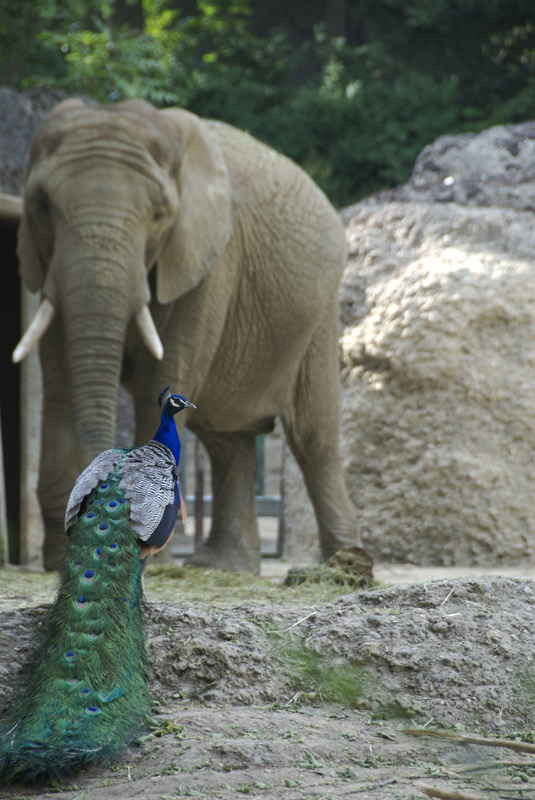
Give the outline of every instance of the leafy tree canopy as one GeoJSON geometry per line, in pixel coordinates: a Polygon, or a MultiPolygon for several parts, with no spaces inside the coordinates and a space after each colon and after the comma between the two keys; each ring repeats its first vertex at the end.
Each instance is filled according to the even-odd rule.
{"type": "Polygon", "coordinates": [[[439,135],[535,117],[535,11],[531,0],[294,0],[291,4],[273,0],[36,0],[0,0],[0,83],[22,89],[37,85],[62,88],[106,102],[141,96],[158,106],[181,105],[203,116],[216,117],[246,129],[301,163],[339,206],[379,189],[406,180],[418,151],[439,135]]]}

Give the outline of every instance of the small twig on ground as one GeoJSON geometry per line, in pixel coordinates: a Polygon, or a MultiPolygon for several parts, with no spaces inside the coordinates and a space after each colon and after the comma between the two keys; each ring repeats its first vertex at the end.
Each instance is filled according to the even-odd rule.
{"type": "Polygon", "coordinates": [[[385,786],[393,784],[397,782],[397,778],[391,778],[378,783],[369,783],[364,786],[360,787],[355,787],[350,790],[346,792],[341,792],[339,796],[352,796],[357,793],[363,792],[363,791],[367,792],[381,788],[385,786]]]}
{"type": "Polygon", "coordinates": [[[286,633],[288,632],[308,619],[316,614],[317,612],[318,611],[314,610],[304,617],[300,619],[299,620],[288,627],[282,630],[282,633],[286,633]]]}
{"type": "Polygon", "coordinates": [[[463,744],[473,744],[491,747],[501,747],[521,752],[535,754],[535,744],[504,739],[494,738],[479,737],[467,734],[462,734],[446,731],[425,728],[405,728],[402,732],[416,736],[431,736],[445,739],[463,744]]]}
{"type": "Polygon", "coordinates": [[[496,760],[494,761],[486,761],[474,764],[453,765],[451,768],[454,772],[460,774],[479,771],[484,771],[488,769],[494,769],[514,767],[524,767],[530,763],[525,761],[505,760],[496,760]]]}
{"type": "Polygon", "coordinates": [[[453,593],[455,587],[452,587],[449,593],[448,594],[439,605],[439,608],[443,606],[449,599],[453,593]]]}
{"type": "Polygon", "coordinates": [[[479,795],[468,794],[463,792],[446,790],[423,784],[422,783],[419,787],[427,796],[437,798],[441,800],[487,800],[489,799],[479,795]]]}

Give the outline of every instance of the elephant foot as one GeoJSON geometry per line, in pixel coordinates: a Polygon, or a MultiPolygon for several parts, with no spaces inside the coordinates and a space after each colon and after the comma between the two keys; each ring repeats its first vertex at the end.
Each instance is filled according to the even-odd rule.
{"type": "Polygon", "coordinates": [[[150,566],[160,566],[171,565],[175,564],[170,547],[165,547],[164,549],[155,554],[150,556],[150,566]]]}
{"type": "Polygon", "coordinates": [[[329,528],[320,528],[319,534],[321,551],[321,559],[324,563],[341,551],[353,551],[362,550],[362,545],[361,538],[355,526],[351,524],[351,517],[348,525],[339,525],[335,531],[333,527],[329,528]]]}
{"type": "Polygon", "coordinates": [[[360,547],[354,547],[347,550],[340,550],[328,559],[325,563],[306,567],[299,567],[290,569],[284,581],[285,586],[295,586],[305,583],[319,583],[341,585],[349,588],[362,589],[370,588],[373,584],[373,558],[360,547]]]}
{"type": "Polygon", "coordinates": [[[190,556],[188,556],[183,562],[192,566],[225,570],[236,572],[244,572],[256,574],[260,574],[260,558],[259,554],[242,553],[233,548],[215,547],[206,544],[190,556]]]}

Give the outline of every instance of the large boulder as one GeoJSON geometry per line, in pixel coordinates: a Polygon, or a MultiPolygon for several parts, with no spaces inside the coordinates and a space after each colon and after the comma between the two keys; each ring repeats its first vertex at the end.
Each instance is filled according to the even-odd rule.
{"type": "MultiPolygon", "coordinates": [[[[367,201],[384,204],[394,200],[449,203],[454,202],[467,206],[497,207],[530,211],[535,210],[535,120],[515,125],[497,126],[477,134],[470,133],[441,137],[424,149],[417,159],[410,179],[407,184],[378,194],[367,201]]],[[[351,214],[351,208],[342,213],[345,218],[351,214]]]]}
{"type": "Polygon", "coordinates": [[[30,150],[30,145],[33,134],[44,118],[55,105],[69,95],[61,90],[53,90],[42,87],[35,87],[21,93],[7,87],[0,87],[0,191],[7,194],[22,195],[30,150]]]}
{"type": "MultiPolygon", "coordinates": [[[[535,122],[475,134],[442,138],[422,152],[408,185],[374,197],[344,211],[350,258],[341,286],[343,414],[342,447],[349,490],[357,511],[364,546],[378,560],[449,565],[513,563],[535,556],[535,225],[535,122]]],[[[283,474],[283,552],[291,562],[317,558],[313,517],[293,461],[286,452],[283,474]]]]}

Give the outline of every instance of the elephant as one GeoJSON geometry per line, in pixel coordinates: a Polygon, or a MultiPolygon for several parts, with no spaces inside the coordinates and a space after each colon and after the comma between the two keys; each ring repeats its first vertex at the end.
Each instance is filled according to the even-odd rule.
{"type": "Polygon", "coordinates": [[[56,569],[65,543],[63,521],[67,498],[78,474],[100,451],[114,446],[118,390],[121,383],[132,396],[136,422],[136,444],[149,440],[156,419],[155,397],[169,384],[198,406],[185,422],[205,445],[212,467],[213,514],[210,535],[190,563],[238,571],[259,572],[260,552],[254,490],[255,436],[271,430],[276,416],[281,418],[287,441],[301,469],[317,517],[323,559],[359,544],[355,512],[345,487],[339,449],[340,407],[338,347],[338,285],[346,261],[345,231],[325,195],[298,165],[249,135],[223,122],[205,120],[182,108],[159,109],[140,99],[105,105],[71,97],[55,107],[34,133],[17,244],[21,279],[30,291],[41,294],[40,309],[12,355],[19,362],[38,341],[43,375],[42,443],[38,495],[45,525],[44,568],[56,569]]]}

